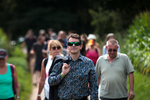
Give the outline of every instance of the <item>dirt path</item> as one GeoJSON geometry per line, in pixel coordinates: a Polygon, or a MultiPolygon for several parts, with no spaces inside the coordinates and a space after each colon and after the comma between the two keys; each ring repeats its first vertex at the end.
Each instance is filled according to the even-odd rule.
{"type": "MultiPolygon", "coordinates": [[[[31,95],[30,96],[30,100],[36,100],[37,98],[38,90],[38,86],[33,86],[31,95]]],[[[42,100],[43,100],[44,96],[44,89],[41,94],[41,96],[42,100]]]]}
{"type": "MultiPolygon", "coordinates": [[[[38,86],[40,85],[35,86],[34,84],[32,87],[32,90],[29,100],[36,100],[37,98],[38,90],[38,86]]],[[[33,82],[33,78],[34,72],[33,74],[34,66],[35,59],[33,58],[31,61],[31,66],[30,64],[31,67],[30,72],[31,70],[32,80],[32,84],[33,82]]],[[[25,55],[27,53],[26,48],[22,48],[22,51],[25,55]]],[[[41,99],[43,100],[44,96],[44,88],[41,94],[41,99]]]]}
{"type": "MultiPolygon", "coordinates": [[[[30,96],[30,100],[36,100],[37,99],[38,89],[39,84],[36,85],[38,86],[33,85],[32,87],[32,91],[30,96]]],[[[34,66],[34,61],[36,60],[32,59],[31,63],[32,61],[31,65],[31,69],[32,81],[33,83],[34,77],[33,79],[34,73],[33,74],[34,66]]],[[[44,88],[43,91],[41,93],[41,99],[43,100],[44,96],[44,88]]]]}

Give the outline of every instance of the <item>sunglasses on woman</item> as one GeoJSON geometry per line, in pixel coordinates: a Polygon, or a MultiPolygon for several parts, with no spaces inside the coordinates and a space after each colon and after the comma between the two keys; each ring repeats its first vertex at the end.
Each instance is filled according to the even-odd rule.
{"type": "Polygon", "coordinates": [[[73,46],[73,44],[76,46],[78,46],[82,44],[79,42],[68,42],[68,46],[73,46]]]}
{"type": "Polygon", "coordinates": [[[59,46],[57,47],[51,47],[53,50],[57,50],[55,49],[57,48],[58,51],[61,47],[59,46]]]}

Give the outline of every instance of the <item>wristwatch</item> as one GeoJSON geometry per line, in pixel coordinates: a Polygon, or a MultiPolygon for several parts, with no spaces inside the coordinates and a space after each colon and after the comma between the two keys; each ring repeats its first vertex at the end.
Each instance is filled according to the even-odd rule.
{"type": "Polygon", "coordinates": [[[40,94],[36,95],[39,96],[40,96],[40,94]]]}

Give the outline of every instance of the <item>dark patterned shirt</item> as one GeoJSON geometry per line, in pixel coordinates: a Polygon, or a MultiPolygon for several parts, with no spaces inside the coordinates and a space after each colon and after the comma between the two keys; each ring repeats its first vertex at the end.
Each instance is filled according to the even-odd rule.
{"type": "Polygon", "coordinates": [[[70,56],[69,54],[69,59],[70,69],[69,73],[64,77],[61,76],[62,68],[61,66],[60,66],[62,62],[57,63],[54,67],[52,72],[49,77],[48,81],[51,86],[61,83],[58,88],[58,96],[61,98],[70,100],[71,99],[80,99],[82,98],[90,95],[91,99],[89,100],[97,100],[98,98],[98,84],[96,72],[93,62],[88,58],[81,55],[79,57],[76,61],[72,61],[70,56]],[[89,82],[89,86],[88,88],[88,84],[89,82]]]}

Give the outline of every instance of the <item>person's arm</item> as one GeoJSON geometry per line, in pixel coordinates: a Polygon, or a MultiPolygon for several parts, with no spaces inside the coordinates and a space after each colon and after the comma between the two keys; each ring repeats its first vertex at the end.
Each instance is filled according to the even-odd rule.
{"type": "Polygon", "coordinates": [[[24,48],[26,43],[25,44],[25,40],[21,45],[21,48],[24,48]]]}
{"type": "Polygon", "coordinates": [[[98,85],[99,87],[100,83],[101,78],[99,76],[98,78],[98,85]]]}
{"type": "Polygon", "coordinates": [[[129,72],[129,80],[130,86],[129,93],[128,98],[129,96],[129,100],[132,100],[134,97],[135,96],[134,91],[134,75],[132,71],[130,74],[129,72]]]}
{"type": "Polygon", "coordinates": [[[41,100],[41,99],[40,95],[43,89],[45,83],[46,75],[44,63],[45,59],[43,59],[41,67],[41,75],[39,83],[38,92],[37,96],[37,100],[41,100]]]}
{"type": "Polygon", "coordinates": [[[98,56],[101,56],[101,52],[99,48],[96,48],[98,52],[98,56]]]}
{"type": "Polygon", "coordinates": [[[17,98],[16,96],[17,100],[20,100],[20,92],[18,80],[17,76],[17,72],[15,66],[13,64],[14,72],[15,83],[17,98]]]}
{"type": "MultiPolygon", "coordinates": [[[[62,62],[58,62],[60,63],[55,64],[52,70],[52,72],[49,76],[48,79],[48,83],[51,85],[49,86],[53,86],[59,84],[63,79],[65,75],[63,74],[62,73],[62,62]]],[[[52,67],[52,66],[51,65],[51,67],[52,67]]]]}
{"type": "Polygon", "coordinates": [[[90,100],[97,100],[98,98],[98,82],[95,68],[93,63],[92,62],[88,64],[90,65],[88,66],[92,67],[89,74],[89,78],[90,92],[90,100]]]}
{"type": "Polygon", "coordinates": [[[36,46],[35,42],[32,46],[31,51],[30,49],[30,54],[35,54],[36,46]]]}

